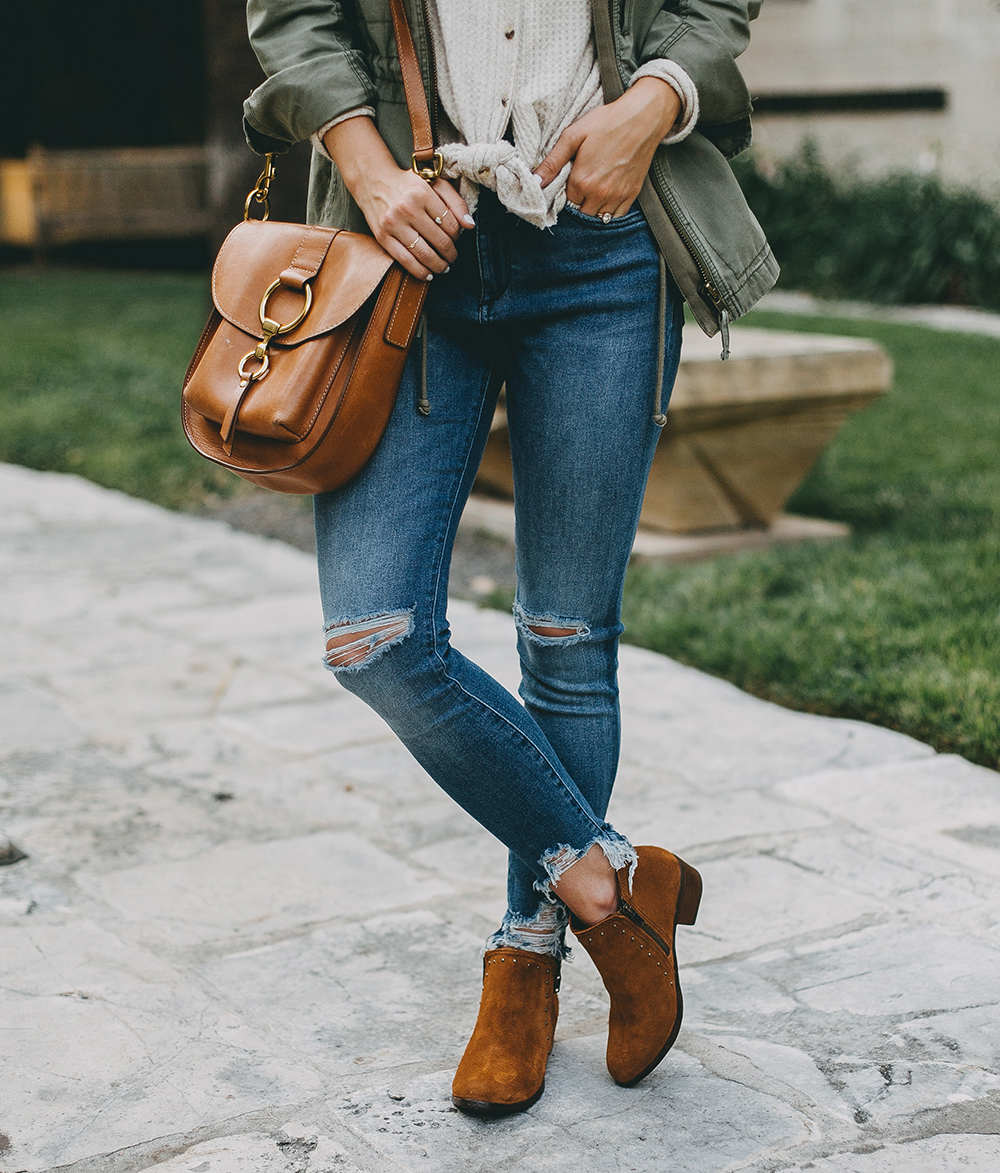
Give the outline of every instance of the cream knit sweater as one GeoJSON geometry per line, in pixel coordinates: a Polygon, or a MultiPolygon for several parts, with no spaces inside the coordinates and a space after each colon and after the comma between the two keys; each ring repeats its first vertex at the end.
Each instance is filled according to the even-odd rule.
{"type": "MultiPolygon", "coordinates": [[[[461,180],[461,193],[473,211],[481,184],[495,191],[506,208],[539,227],[551,227],[565,204],[569,164],[544,191],[532,171],[550,151],[566,127],[603,101],[589,0],[427,0],[437,71],[440,102],[451,126],[441,128],[442,137],[453,135],[455,141],[441,144],[446,176],[461,180]],[[504,138],[509,126],[513,143],[504,138]]],[[[698,118],[698,93],[692,81],[680,67],[667,59],[648,63],[634,74],[629,84],[645,76],[655,76],[671,85],[681,98],[681,116],[665,142],[678,142],[690,133],[698,118]]],[[[349,117],[375,114],[369,106],[348,112],[318,129],[312,144],[325,155],[321,137],[333,126],[349,117]]]]}

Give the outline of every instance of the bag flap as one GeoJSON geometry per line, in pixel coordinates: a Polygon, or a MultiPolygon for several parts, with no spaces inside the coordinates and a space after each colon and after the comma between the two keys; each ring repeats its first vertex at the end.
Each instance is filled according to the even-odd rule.
{"type": "MultiPolygon", "coordinates": [[[[214,303],[221,315],[244,332],[259,339],[263,337],[259,313],[261,299],[268,288],[292,262],[307,228],[300,224],[250,220],[239,223],[226,238],[213,267],[212,289],[214,303]]],[[[309,231],[329,233],[332,243],[319,271],[312,280],[313,304],[304,321],[295,329],[272,340],[276,345],[294,345],[334,330],[357,312],[382,282],[393,261],[373,237],[331,228],[310,227],[309,231]]],[[[267,316],[280,322],[291,322],[303,308],[303,294],[281,286],[268,299],[267,316]]]]}

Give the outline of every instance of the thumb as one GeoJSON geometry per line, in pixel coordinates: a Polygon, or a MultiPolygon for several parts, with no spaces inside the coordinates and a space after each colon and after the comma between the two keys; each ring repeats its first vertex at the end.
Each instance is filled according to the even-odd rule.
{"type": "Polygon", "coordinates": [[[580,145],[581,139],[579,132],[575,130],[574,126],[570,126],[561,135],[552,149],[535,170],[534,174],[540,178],[542,188],[547,187],[556,177],[559,173],[575,156],[580,145]]]}

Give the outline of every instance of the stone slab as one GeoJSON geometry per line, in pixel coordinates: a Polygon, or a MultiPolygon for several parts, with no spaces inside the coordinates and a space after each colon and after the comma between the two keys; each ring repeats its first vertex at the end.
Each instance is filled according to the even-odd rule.
{"type": "Polygon", "coordinates": [[[440,984],[441,971],[476,971],[483,941],[425,910],[399,914],[388,914],[316,932],[249,952],[229,954],[200,966],[202,976],[264,1033],[324,1072],[353,1080],[370,1078],[372,1072],[424,1065],[424,1063],[455,1064],[475,1021],[478,1003],[476,990],[467,983],[440,984]]]}
{"type": "Polygon", "coordinates": [[[874,1151],[840,1154],[789,1167],[787,1173],[804,1173],[807,1169],[819,1173],[986,1173],[1000,1166],[1000,1135],[944,1135],[901,1143],[892,1143],[877,1147],[874,1151]]]}
{"type": "Polygon", "coordinates": [[[23,684],[14,679],[0,680],[0,754],[38,750],[46,751],[69,748],[80,744],[86,737],[85,727],[53,697],[23,684]]]}
{"type": "Polygon", "coordinates": [[[294,1129],[290,1135],[286,1126],[282,1134],[276,1135],[260,1132],[231,1135],[193,1145],[182,1154],[147,1167],[142,1173],[258,1173],[360,1173],[342,1146],[318,1132],[307,1130],[300,1136],[294,1133],[304,1130],[294,1129]]]}
{"type": "Polygon", "coordinates": [[[77,882],[151,937],[179,945],[283,932],[330,919],[419,902],[453,892],[445,881],[416,872],[352,833],[332,831],[262,843],[226,844],[187,859],[143,866],[96,876],[80,873],[77,882]]]}
{"type": "Polygon", "coordinates": [[[777,942],[854,923],[866,916],[877,916],[883,909],[879,902],[839,887],[827,877],[820,877],[765,854],[708,860],[698,863],[708,894],[704,897],[696,926],[679,928],[682,939],[680,954],[694,963],[757,952],[777,942]],[[733,900],[733,892],[753,892],[753,900],[733,900]]]}
{"type": "Polygon", "coordinates": [[[808,1140],[814,1131],[809,1121],[789,1105],[733,1082],[715,1081],[699,1062],[679,1052],[645,1081],[639,1093],[616,1087],[603,1070],[604,1037],[594,1036],[570,1040],[553,1053],[547,1077],[548,1093],[530,1112],[484,1125],[455,1111],[446,1100],[452,1072],[436,1072],[410,1081],[398,1089],[375,1086],[349,1096],[337,1108],[343,1122],[408,1169],[433,1169],[437,1173],[462,1173],[471,1168],[567,1172],[585,1169],[603,1173],[625,1169],[659,1169],[667,1159],[671,1168],[691,1173],[727,1168],[750,1160],[763,1151],[781,1151],[808,1140]]]}
{"type": "Polygon", "coordinates": [[[129,945],[96,923],[81,918],[71,923],[0,929],[0,982],[3,988],[2,1043],[4,1053],[3,1128],[11,1147],[0,1155],[7,1169],[39,1171],[149,1139],[159,1131],[175,1131],[220,1121],[273,1103],[312,1098],[323,1089],[317,1073],[291,1055],[282,1055],[238,1015],[206,995],[199,985],[149,952],[129,945]]]}
{"type": "Polygon", "coordinates": [[[964,870],[970,869],[1000,878],[1000,787],[993,782],[995,776],[954,755],[938,755],[902,770],[896,763],[848,773],[827,770],[780,785],[781,794],[839,817],[854,826],[947,860],[964,870]]]}

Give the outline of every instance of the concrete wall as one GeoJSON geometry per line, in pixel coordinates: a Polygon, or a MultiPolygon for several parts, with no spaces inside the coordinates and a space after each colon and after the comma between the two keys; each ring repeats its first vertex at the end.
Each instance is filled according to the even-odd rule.
{"type": "Polygon", "coordinates": [[[867,174],[896,168],[940,173],[946,178],[972,184],[991,194],[1000,194],[1000,0],[766,0],[760,17],[753,27],[753,43],[741,61],[753,95],[821,94],[942,88],[947,94],[947,109],[857,113],[761,114],[755,119],[755,142],[766,152],[782,155],[792,152],[807,133],[817,140],[827,158],[850,161],[867,174]]]}

